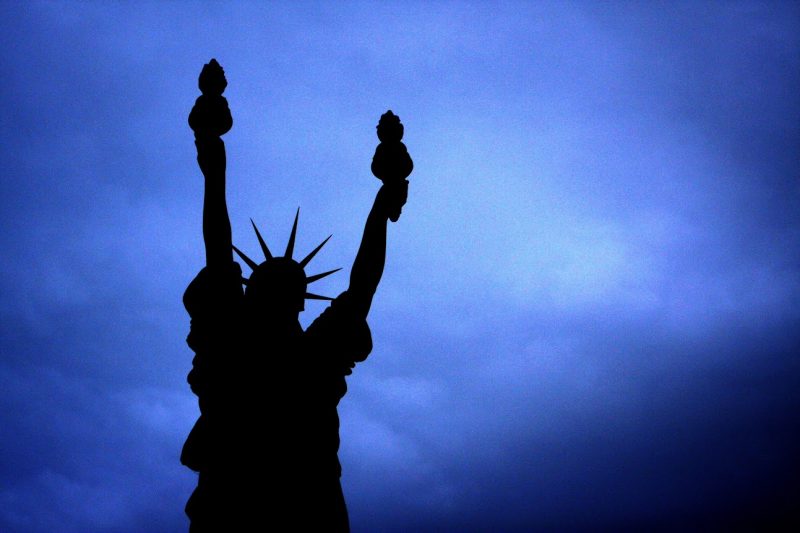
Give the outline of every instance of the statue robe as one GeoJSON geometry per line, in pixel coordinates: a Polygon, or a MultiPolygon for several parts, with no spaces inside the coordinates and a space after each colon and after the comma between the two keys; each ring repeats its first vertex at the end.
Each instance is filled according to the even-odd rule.
{"type": "Polygon", "coordinates": [[[198,485],[186,506],[192,532],[246,529],[269,529],[284,524],[292,528],[330,524],[330,531],[348,531],[348,519],[340,483],[338,402],[346,392],[345,376],[371,352],[372,342],[366,319],[355,312],[347,292],[343,292],[304,332],[299,323],[278,329],[247,312],[247,304],[241,284],[241,268],[233,261],[228,268],[203,268],[184,293],[184,304],[192,320],[187,343],[196,354],[187,380],[199,400],[200,415],[184,445],[180,461],[199,474],[198,485]]]}

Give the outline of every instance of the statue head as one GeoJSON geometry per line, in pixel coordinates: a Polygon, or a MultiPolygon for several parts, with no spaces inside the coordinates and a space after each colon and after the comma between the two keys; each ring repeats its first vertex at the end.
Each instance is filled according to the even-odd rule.
{"type": "Polygon", "coordinates": [[[307,284],[305,272],[298,262],[286,257],[274,257],[257,266],[248,280],[245,291],[246,298],[256,306],[269,314],[298,313],[303,310],[307,284]]]}
{"type": "Polygon", "coordinates": [[[250,266],[253,271],[249,279],[243,278],[246,299],[253,310],[259,314],[275,317],[296,319],[299,312],[304,310],[304,299],[332,300],[332,298],[307,292],[308,285],[339,270],[336,269],[311,276],[306,276],[304,268],[331,237],[327,238],[299,262],[292,258],[299,215],[299,208],[283,258],[273,256],[251,218],[251,222],[266,260],[259,265],[234,246],[234,251],[250,266]]]}

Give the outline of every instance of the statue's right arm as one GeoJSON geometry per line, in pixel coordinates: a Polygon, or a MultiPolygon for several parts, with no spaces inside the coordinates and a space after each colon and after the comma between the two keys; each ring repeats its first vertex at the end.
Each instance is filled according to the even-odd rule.
{"type": "Polygon", "coordinates": [[[206,266],[211,267],[219,266],[224,267],[230,264],[233,259],[231,229],[226,200],[225,186],[226,176],[226,156],[224,143],[220,137],[198,137],[195,142],[197,149],[197,161],[205,179],[203,214],[203,232],[206,254],[206,266]]]}

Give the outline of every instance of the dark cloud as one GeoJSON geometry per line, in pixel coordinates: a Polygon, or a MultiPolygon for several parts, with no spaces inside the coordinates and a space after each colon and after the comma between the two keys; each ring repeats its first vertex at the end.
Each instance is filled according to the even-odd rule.
{"type": "MultiPolygon", "coordinates": [[[[256,251],[246,218],[254,216],[269,242],[284,243],[294,208],[303,206],[298,248],[310,249],[332,231],[336,237],[315,262],[320,271],[351,264],[375,182],[368,171],[377,116],[389,106],[403,117],[416,167],[404,219],[392,227],[387,270],[370,319],[376,346],[371,358],[357,369],[341,407],[343,480],[355,530],[647,530],[753,526],[789,517],[797,495],[798,338],[800,163],[800,15],[795,4],[716,3],[503,5],[463,9],[441,4],[396,11],[396,6],[143,4],[139,9],[117,4],[3,3],[1,20],[2,64],[0,230],[0,425],[4,430],[0,472],[0,531],[181,531],[187,526],[182,508],[196,480],[177,460],[181,445],[198,412],[185,380],[192,355],[184,343],[189,323],[180,303],[183,289],[202,264],[201,193],[187,121],[199,66],[215,55],[226,67],[235,126],[228,137],[233,240],[256,251]]],[[[327,278],[319,292],[343,290],[347,276],[327,278]]],[[[323,308],[310,304],[306,324],[323,308]]]]}

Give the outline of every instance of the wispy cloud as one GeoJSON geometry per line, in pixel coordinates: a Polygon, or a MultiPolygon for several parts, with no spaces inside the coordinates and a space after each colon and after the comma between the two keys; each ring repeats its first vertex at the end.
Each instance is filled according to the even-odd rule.
{"type": "MultiPolygon", "coordinates": [[[[5,448],[0,461],[0,529],[12,531],[178,531],[187,528],[182,507],[196,480],[178,461],[179,449],[198,411],[184,378],[192,363],[180,293],[202,264],[201,183],[186,117],[196,95],[196,72],[211,56],[220,59],[228,74],[234,129],[225,137],[229,153],[229,201],[236,243],[257,250],[247,219],[253,216],[270,242],[284,243],[294,209],[302,207],[298,248],[310,249],[332,231],[336,236],[314,263],[322,270],[351,264],[377,181],[369,173],[377,118],[389,107],[401,115],[416,168],[403,218],[391,227],[387,269],[370,317],[376,350],[349,380],[350,391],[341,404],[343,481],[355,530],[440,530],[680,526],[682,520],[714,523],[786,513],[796,441],[798,292],[800,126],[798,9],[790,4],[403,4],[353,3],[338,7],[321,4],[4,4],[0,36],[6,50],[2,67],[0,215],[0,420],[5,448]]],[[[343,290],[347,275],[326,279],[319,292],[343,290]]],[[[310,304],[303,324],[320,312],[323,304],[310,304]]]]}

